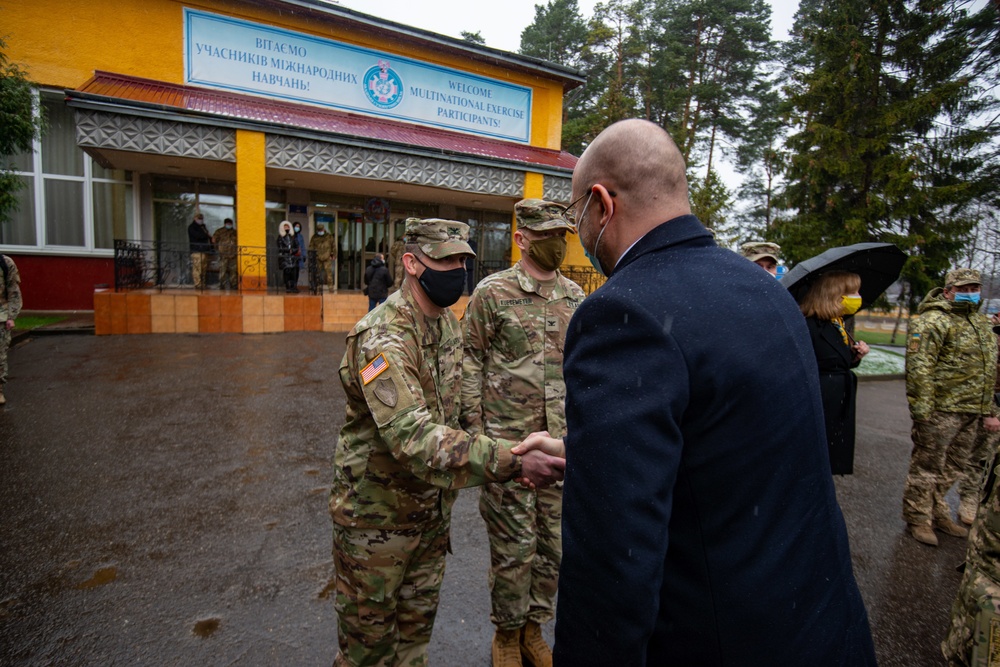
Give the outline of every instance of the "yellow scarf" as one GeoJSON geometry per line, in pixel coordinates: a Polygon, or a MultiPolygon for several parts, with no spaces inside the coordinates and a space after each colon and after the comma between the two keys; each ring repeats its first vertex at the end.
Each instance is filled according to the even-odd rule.
{"type": "Polygon", "coordinates": [[[850,347],[852,344],[852,340],[845,328],[843,318],[841,317],[836,317],[831,320],[834,325],[840,333],[843,339],[844,345],[850,347]]]}

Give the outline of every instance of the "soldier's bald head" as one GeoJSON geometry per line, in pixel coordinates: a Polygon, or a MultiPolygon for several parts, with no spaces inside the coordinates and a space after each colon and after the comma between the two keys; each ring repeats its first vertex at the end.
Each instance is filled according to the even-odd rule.
{"type": "Polygon", "coordinates": [[[684,160],[677,146],[665,130],[652,122],[636,119],[618,121],[600,133],[588,147],[574,169],[574,192],[582,193],[597,183],[601,183],[621,196],[629,198],[635,206],[652,206],[667,200],[689,209],[687,184],[684,160]]]}

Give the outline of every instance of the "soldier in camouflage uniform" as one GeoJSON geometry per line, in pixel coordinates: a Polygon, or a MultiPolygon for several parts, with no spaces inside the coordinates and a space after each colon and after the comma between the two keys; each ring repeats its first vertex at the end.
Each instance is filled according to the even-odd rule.
{"type": "Polygon", "coordinates": [[[0,298],[0,316],[5,324],[0,328],[0,406],[6,403],[4,392],[8,377],[8,352],[11,341],[11,332],[22,307],[22,297],[20,289],[20,276],[16,265],[12,259],[5,255],[0,255],[0,262],[2,262],[3,286],[0,298]]]}
{"type": "Polygon", "coordinates": [[[227,217],[224,221],[224,226],[219,228],[212,237],[212,241],[218,252],[219,289],[238,289],[237,254],[237,233],[234,228],[234,221],[227,217]]]}
{"type": "Polygon", "coordinates": [[[774,243],[766,242],[749,242],[743,244],[740,248],[740,254],[763,268],[773,276],[777,277],[777,269],[779,257],[780,246],[774,243]]]}
{"type": "MultiPolygon", "coordinates": [[[[519,440],[534,432],[548,431],[555,439],[565,436],[565,385],[562,372],[564,339],[571,316],[584,297],[583,289],[557,271],[566,253],[566,233],[575,229],[565,216],[565,206],[537,199],[526,199],[514,205],[518,226],[513,237],[523,256],[512,268],[486,277],[473,292],[462,323],[465,336],[462,399],[463,425],[472,433],[483,433],[490,437],[519,440]]],[[[522,654],[536,667],[552,667],[551,651],[541,636],[540,626],[553,618],[561,551],[562,485],[532,491],[510,482],[485,484],[480,495],[480,511],[486,523],[491,547],[490,587],[492,602],[491,619],[496,628],[492,649],[493,667],[520,667],[522,654]]]]}
{"type": "Polygon", "coordinates": [[[334,263],[337,257],[336,241],[332,233],[328,233],[323,224],[317,224],[315,232],[309,242],[308,250],[315,253],[316,269],[318,274],[321,270],[325,278],[325,283],[329,289],[333,289],[334,263]]]}
{"type": "Polygon", "coordinates": [[[1000,472],[1000,452],[993,451],[990,457],[980,503],[972,525],[962,580],[952,609],[950,631],[940,647],[949,667],[987,667],[1000,664],[1000,568],[1000,484],[997,477],[1000,472]]]}
{"type": "Polygon", "coordinates": [[[466,224],[454,221],[409,219],[406,225],[405,281],[401,290],[360,321],[349,334],[339,374],[346,394],[346,417],[335,452],[334,479],[329,505],[334,525],[334,553],[340,652],[333,663],[338,666],[423,666],[434,621],[449,542],[450,513],[458,488],[524,476],[543,485],[561,478],[558,459],[533,457],[534,451],[519,457],[509,452],[514,442],[469,434],[459,428],[461,384],[462,338],[459,323],[448,307],[457,301],[464,285],[464,259],[469,253],[466,224]]]}
{"type": "Polygon", "coordinates": [[[934,547],[938,543],[934,527],[949,535],[964,537],[969,531],[953,521],[945,495],[967,466],[979,430],[998,431],[1000,426],[993,400],[993,388],[996,374],[997,346],[987,318],[979,313],[980,273],[972,269],[960,268],[947,273],[944,289],[936,288],[925,297],[918,310],[919,316],[910,323],[906,360],[907,395],[913,424],[911,435],[914,445],[903,497],[903,517],[916,540],[934,547]]]}

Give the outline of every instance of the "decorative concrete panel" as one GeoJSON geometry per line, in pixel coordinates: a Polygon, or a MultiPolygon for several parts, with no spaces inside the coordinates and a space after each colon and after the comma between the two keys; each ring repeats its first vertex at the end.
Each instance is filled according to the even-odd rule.
{"type": "Polygon", "coordinates": [[[520,197],[524,187],[524,171],[519,169],[507,169],[387,151],[382,151],[309,139],[268,134],[266,142],[266,166],[360,178],[395,181],[493,195],[520,197]]]}
{"type": "Polygon", "coordinates": [[[231,162],[235,162],[235,130],[216,126],[186,123],[84,109],[76,109],[76,127],[77,141],[80,146],[141,152],[231,162]]]}
{"type": "Polygon", "coordinates": [[[571,178],[561,178],[547,175],[544,176],[543,191],[543,198],[550,201],[569,203],[572,199],[572,183],[571,178]]]}

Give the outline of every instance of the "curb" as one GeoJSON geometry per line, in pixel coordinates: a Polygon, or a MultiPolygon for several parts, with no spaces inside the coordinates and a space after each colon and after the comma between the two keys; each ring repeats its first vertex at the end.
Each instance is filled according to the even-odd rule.
{"type": "Polygon", "coordinates": [[[857,375],[858,381],[878,381],[901,380],[905,379],[905,374],[898,374],[870,375],[857,375]]]}

